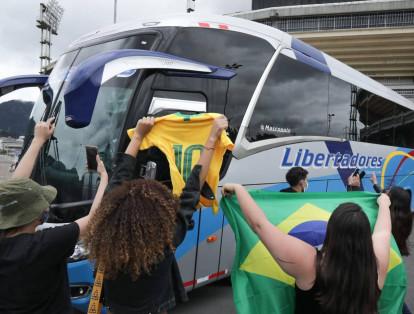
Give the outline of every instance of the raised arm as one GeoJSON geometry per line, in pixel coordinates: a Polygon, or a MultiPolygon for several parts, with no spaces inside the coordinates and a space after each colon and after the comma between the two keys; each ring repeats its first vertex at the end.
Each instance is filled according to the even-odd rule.
{"type": "Polygon", "coordinates": [[[198,161],[187,180],[186,184],[180,196],[180,208],[177,214],[177,221],[174,239],[174,245],[177,246],[183,241],[187,231],[192,225],[192,216],[195,211],[200,198],[200,190],[205,181],[217,143],[222,133],[228,126],[228,122],[226,116],[221,116],[215,119],[209,136],[205,144],[198,161]]]}
{"type": "Polygon", "coordinates": [[[98,154],[96,157],[98,166],[97,171],[100,177],[100,182],[93,203],[92,203],[90,211],[88,215],[79,219],[75,221],[78,225],[80,230],[80,237],[84,236],[86,232],[87,226],[90,220],[93,216],[96,210],[100,205],[102,199],[106,188],[108,184],[108,175],[104,165],[98,154]]]}
{"type": "Polygon", "coordinates": [[[239,184],[224,184],[223,191],[224,196],[236,194],[240,207],[248,223],[261,240],[270,253],[284,271],[295,278],[297,286],[304,290],[308,290],[313,286],[316,275],[316,251],[314,247],[292,236],[285,234],[275,226],[271,224],[261,209],[255,202],[245,188],[239,184]]]}
{"type": "Polygon", "coordinates": [[[228,121],[226,117],[222,115],[222,116],[215,118],[209,137],[204,145],[203,150],[197,163],[197,165],[201,165],[200,180],[200,187],[202,187],[204,183],[209,170],[209,168],[214,152],[217,143],[221,136],[222,132],[226,130],[228,126],[228,121]]]}
{"type": "Polygon", "coordinates": [[[119,154],[117,157],[109,185],[109,190],[123,183],[122,182],[136,178],[135,170],[136,162],[136,158],[138,154],[142,141],[146,135],[152,128],[154,124],[155,120],[153,117],[144,117],[137,122],[134,132],[134,134],[124,154],[119,154]]]}
{"type": "Polygon", "coordinates": [[[45,142],[51,137],[54,131],[55,127],[53,122],[55,118],[50,118],[45,122],[40,122],[35,125],[34,133],[34,137],[28,149],[20,161],[11,178],[29,178],[31,175],[36,161],[40,151],[45,142]]]}
{"type": "Polygon", "coordinates": [[[381,193],[381,189],[378,185],[378,183],[377,178],[375,172],[372,172],[370,179],[373,185],[373,189],[376,191],[374,192],[381,193]]]}
{"type": "Polygon", "coordinates": [[[133,136],[125,152],[125,154],[127,154],[135,158],[137,155],[142,142],[142,141],[146,135],[152,128],[154,124],[155,120],[153,117],[144,117],[137,122],[134,132],[133,136]]]}
{"type": "Polygon", "coordinates": [[[390,243],[392,228],[390,210],[389,208],[391,203],[388,195],[383,193],[378,197],[377,202],[379,207],[378,214],[374,229],[372,236],[373,246],[375,255],[377,259],[378,273],[378,285],[381,290],[383,288],[388,269],[390,249],[390,243]]]}

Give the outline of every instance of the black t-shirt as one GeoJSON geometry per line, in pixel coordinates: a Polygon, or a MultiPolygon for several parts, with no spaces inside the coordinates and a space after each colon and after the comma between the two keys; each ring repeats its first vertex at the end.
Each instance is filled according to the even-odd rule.
{"type": "Polygon", "coordinates": [[[292,193],[296,193],[298,192],[291,187],[287,187],[289,188],[285,188],[279,191],[282,192],[287,192],[292,193]]]}
{"type": "Polygon", "coordinates": [[[1,238],[0,243],[0,313],[5,314],[55,314],[67,314],[71,313],[70,293],[67,270],[67,259],[73,252],[79,236],[79,226],[75,223],[45,230],[30,234],[22,234],[9,238],[1,238]]]}

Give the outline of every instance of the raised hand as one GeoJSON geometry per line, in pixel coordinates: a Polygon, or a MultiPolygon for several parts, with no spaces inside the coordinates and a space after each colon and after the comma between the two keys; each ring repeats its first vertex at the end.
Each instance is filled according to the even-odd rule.
{"type": "Polygon", "coordinates": [[[141,140],[149,133],[154,125],[155,121],[155,118],[153,117],[144,117],[138,121],[135,128],[134,136],[138,137],[141,140]]]}
{"type": "Polygon", "coordinates": [[[100,158],[99,154],[96,155],[97,167],[97,171],[100,177],[106,177],[107,179],[108,175],[106,169],[103,162],[100,158]]]}
{"type": "Polygon", "coordinates": [[[41,143],[45,143],[51,137],[53,133],[55,128],[55,124],[54,122],[55,118],[51,117],[53,118],[49,118],[46,122],[39,122],[35,125],[34,134],[34,139],[40,141],[41,143]]]}
{"type": "Polygon", "coordinates": [[[392,204],[391,203],[390,199],[388,195],[384,193],[381,193],[379,197],[377,199],[377,203],[379,207],[385,207],[390,208],[388,207],[392,204]]]}
{"type": "Polygon", "coordinates": [[[230,196],[234,194],[235,194],[236,188],[241,185],[233,183],[226,183],[222,188],[222,195],[225,196],[230,196]]]}
{"type": "Polygon", "coordinates": [[[228,122],[227,118],[223,115],[220,116],[214,119],[214,121],[210,134],[210,139],[214,139],[216,140],[221,136],[222,132],[228,128],[228,122]]]}
{"type": "Polygon", "coordinates": [[[372,172],[370,179],[373,185],[377,185],[378,184],[377,179],[375,172],[372,172]]]}

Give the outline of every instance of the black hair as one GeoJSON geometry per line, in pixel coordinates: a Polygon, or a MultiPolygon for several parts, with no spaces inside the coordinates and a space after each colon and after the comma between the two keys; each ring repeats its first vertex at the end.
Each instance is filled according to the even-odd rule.
{"type": "Polygon", "coordinates": [[[308,171],[301,167],[292,167],[286,174],[286,181],[288,182],[291,187],[295,186],[302,180],[306,179],[307,175],[308,175],[308,171]]]}
{"type": "Polygon", "coordinates": [[[391,203],[390,209],[392,226],[392,233],[400,251],[401,255],[408,256],[409,254],[408,239],[410,235],[412,229],[413,219],[410,206],[411,202],[411,195],[410,191],[397,186],[390,188],[389,195],[391,203]]]}
{"type": "Polygon", "coordinates": [[[360,206],[354,203],[343,203],[337,207],[331,216],[328,223],[325,240],[317,261],[317,278],[320,289],[317,297],[323,313],[348,314],[362,313],[367,314],[377,314],[377,303],[380,293],[378,286],[377,261],[374,252],[369,221],[366,215],[362,210],[360,206]]]}

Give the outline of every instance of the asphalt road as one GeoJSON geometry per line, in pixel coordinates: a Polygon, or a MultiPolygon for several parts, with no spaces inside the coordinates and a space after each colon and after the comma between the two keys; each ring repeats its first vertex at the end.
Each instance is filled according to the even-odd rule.
{"type": "MultiPolygon", "coordinates": [[[[170,313],[175,314],[235,314],[236,312],[233,302],[231,286],[229,282],[224,281],[205,286],[195,290],[189,293],[190,302],[178,305],[176,309],[170,313]]],[[[410,257],[404,259],[406,267],[409,287],[407,292],[406,301],[410,309],[414,312],[414,230],[411,236],[411,241],[410,245],[412,254],[410,257]]]]}
{"type": "Polygon", "coordinates": [[[12,157],[5,155],[0,155],[0,181],[8,179],[11,175],[10,170],[9,172],[10,166],[14,160],[12,157]]]}
{"type": "Polygon", "coordinates": [[[169,313],[174,314],[236,314],[236,311],[233,302],[230,280],[222,280],[222,281],[205,286],[190,292],[189,295],[190,300],[186,303],[178,305],[176,309],[169,313]]]}

